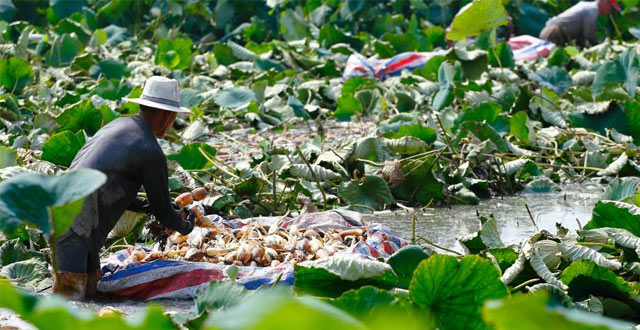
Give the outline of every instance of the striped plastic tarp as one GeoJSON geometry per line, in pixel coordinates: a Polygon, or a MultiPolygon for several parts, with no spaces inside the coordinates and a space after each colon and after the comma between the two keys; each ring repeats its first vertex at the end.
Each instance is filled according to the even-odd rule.
{"type": "Polygon", "coordinates": [[[527,35],[523,35],[510,38],[508,44],[514,55],[514,60],[519,61],[533,61],[539,58],[547,56],[555,46],[553,43],[527,35]]]}
{"type": "MultiPolygon", "coordinates": [[[[132,251],[127,249],[117,252],[102,260],[102,271],[104,275],[98,283],[98,291],[104,295],[111,298],[146,300],[164,298],[194,298],[198,291],[204,291],[209,282],[229,280],[226,272],[230,266],[216,264],[205,262],[194,262],[170,260],[157,260],[149,262],[125,263],[132,251]]],[[[366,226],[370,233],[366,241],[361,241],[347,250],[339,253],[358,255],[371,258],[386,258],[403,246],[408,245],[407,241],[397,236],[388,228],[379,224],[364,224],[358,212],[339,210],[308,214],[293,218],[289,218],[281,222],[281,227],[315,228],[321,230],[331,228],[354,228],[366,226]]],[[[293,285],[293,264],[284,263],[274,267],[254,267],[244,266],[238,267],[236,282],[251,290],[256,289],[264,285],[271,285],[276,282],[285,285],[293,285]]],[[[239,228],[253,221],[259,221],[264,224],[273,224],[279,219],[274,217],[226,221],[220,217],[217,221],[233,228],[239,228]]]]}
{"type": "MultiPolygon", "coordinates": [[[[422,67],[433,57],[439,55],[446,55],[449,51],[442,50],[429,52],[405,52],[397,55],[389,59],[368,59],[358,54],[353,54],[349,56],[343,72],[343,78],[346,79],[357,76],[375,78],[383,80],[389,77],[397,76],[401,74],[402,70],[412,70],[422,67]]],[[[553,43],[530,36],[525,35],[509,38],[508,44],[514,55],[514,60],[519,61],[532,61],[538,58],[547,56],[554,47],[553,43]]]]}

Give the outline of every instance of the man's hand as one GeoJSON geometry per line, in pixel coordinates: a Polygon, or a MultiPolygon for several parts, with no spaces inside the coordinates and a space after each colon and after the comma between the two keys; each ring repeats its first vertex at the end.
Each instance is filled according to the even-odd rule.
{"type": "Polygon", "coordinates": [[[150,214],[152,213],[150,204],[148,199],[141,197],[136,197],[134,200],[127,209],[134,212],[141,213],[150,214]]]}
{"type": "Polygon", "coordinates": [[[195,224],[196,216],[194,212],[188,211],[188,214],[184,222],[185,222],[182,231],[179,231],[181,235],[186,235],[190,233],[193,229],[195,224]]]}

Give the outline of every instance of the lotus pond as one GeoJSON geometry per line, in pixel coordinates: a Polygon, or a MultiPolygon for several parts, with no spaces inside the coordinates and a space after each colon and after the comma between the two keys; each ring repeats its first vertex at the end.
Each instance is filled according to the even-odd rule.
{"type": "MultiPolygon", "coordinates": [[[[268,0],[264,1],[198,0],[115,0],[39,1],[0,0],[0,307],[39,329],[315,329],[338,328],[371,329],[633,329],[640,321],[640,157],[637,146],[640,142],[640,8],[637,0],[621,0],[622,12],[598,19],[599,44],[586,48],[556,46],[546,57],[517,62],[505,39],[507,32],[537,36],[547,19],[569,8],[575,1],[475,0],[467,12],[454,16],[468,1],[268,0]],[[181,104],[193,109],[194,116],[180,116],[161,144],[169,162],[169,187],[173,198],[206,186],[207,196],[198,203],[206,214],[230,219],[309,214],[336,208],[366,213],[365,221],[384,223],[412,243],[386,259],[329,256],[296,263],[293,286],[276,284],[249,291],[234,281],[213,282],[192,301],[126,302],[109,301],[71,302],[48,294],[55,268],[49,243],[68,229],[85,198],[105,181],[104,175],[91,171],[67,171],[76,153],[100,128],[118,117],[136,115],[139,106],[121,100],[140,96],[145,80],[152,75],[170,76],[181,83],[181,104]],[[437,52],[424,66],[389,77],[342,77],[349,57],[355,54],[380,60],[403,52],[437,52]]],[[[149,232],[150,216],[127,214],[111,234],[104,255],[123,248],[149,246],[158,238],[149,232]]]]}

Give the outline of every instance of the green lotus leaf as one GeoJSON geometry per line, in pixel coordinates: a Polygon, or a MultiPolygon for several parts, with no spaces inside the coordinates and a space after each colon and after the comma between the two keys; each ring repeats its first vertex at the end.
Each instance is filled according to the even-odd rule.
{"type": "Polygon", "coordinates": [[[549,67],[538,70],[529,74],[529,78],[537,82],[542,86],[550,89],[556,93],[560,95],[564,94],[572,85],[573,81],[565,69],[560,67],[555,66],[553,67],[549,67]]]}
{"type": "Polygon", "coordinates": [[[3,243],[0,247],[0,267],[8,265],[15,262],[29,259],[31,257],[31,253],[27,249],[25,245],[21,242],[19,238],[14,238],[16,239],[9,240],[3,243]]]}
{"type": "Polygon", "coordinates": [[[598,70],[591,86],[591,90],[595,97],[604,93],[606,86],[611,83],[618,83],[623,85],[629,96],[634,97],[638,83],[640,62],[635,52],[629,48],[624,51],[616,60],[605,62],[598,70]]]}
{"type": "Polygon", "coordinates": [[[200,149],[202,149],[206,152],[208,157],[212,157],[216,155],[217,151],[216,149],[206,143],[193,143],[183,146],[178,153],[167,156],[167,159],[177,161],[181,167],[187,170],[197,170],[209,168],[212,166],[211,162],[203,155],[200,149]]]}
{"type": "Polygon", "coordinates": [[[215,103],[222,107],[228,108],[235,109],[243,107],[247,105],[252,101],[256,101],[256,97],[253,91],[243,88],[228,88],[219,93],[215,98],[215,103]]]}
{"type": "Polygon", "coordinates": [[[215,310],[221,308],[228,308],[235,306],[250,297],[252,291],[249,291],[241,285],[227,281],[212,281],[207,287],[203,293],[199,294],[195,300],[197,312],[201,313],[208,309],[215,310]]]}
{"type": "Polygon", "coordinates": [[[350,121],[352,116],[362,112],[362,106],[359,100],[352,95],[342,95],[337,101],[337,107],[334,113],[334,117],[339,121],[350,121]]]}
{"type": "Polygon", "coordinates": [[[607,187],[603,193],[600,197],[600,200],[622,201],[630,197],[634,196],[639,192],[640,188],[640,182],[637,178],[631,177],[625,177],[623,178],[617,178],[612,181],[607,187]]]}
{"type": "Polygon", "coordinates": [[[180,70],[188,68],[191,64],[192,52],[193,43],[191,39],[185,38],[176,38],[172,40],[166,39],[161,39],[158,44],[155,63],[166,67],[169,69],[175,69],[180,70]]]}
{"type": "Polygon", "coordinates": [[[508,22],[507,14],[501,0],[475,0],[467,8],[456,15],[449,31],[446,35],[447,39],[461,41],[469,37],[476,36],[484,32],[490,31],[502,25],[506,25],[508,22]]]}
{"type": "Polygon", "coordinates": [[[0,87],[4,87],[7,91],[19,93],[28,83],[32,81],[34,76],[32,66],[27,61],[17,57],[12,57],[8,58],[0,58],[0,87]]]}
{"type": "MultiPolygon", "coordinates": [[[[94,65],[90,68],[89,72],[92,77],[96,78],[101,75],[108,79],[121,79],[122,77],[129,76],[129,72],[128,71],[125,63],[117,59],[113,58],[109,58],[101,61],[94,65]]],[[[104,35],[104,42],[106,42],[106,32],[104,35]]]]}
{"type": "Polygon", "coordinates": [[[56,120],[58,124],[57,130],[60,132],[69,131],[76,133],[82,130],[86,131],[89,135],[93,135],[101,128],[103,121],[103,116],[100,110],[96,109],[90,99],[87,99],[65,110],[56,120]]]}
{"type": "Polygon", "coordinates": [[[366,175],[359,182],[351,181],[341,184],[338,190],[338,195],[350,204],[362,205],[370,207],[375,210],[379,210],[386,206],[390,205],[394,200],[388,185],[384,179],[375,175],[366,175]]]}
{"type": "Polygon", "coordinates": [[[54,232],[56,236],[62,235],[72,223],[75,216],[80,212],[83,198],[99,188],[106,180],[106,175],[96,170],[86,169],[81,169],[67,172],[59,176],[50,176],[38,173],[28,173],[17,175],[0,183],[0,229],[10,232],[24,222],[38,226],[47,236],[54,232]]]}
{"type": "Polygon", "coordinates": [[[82,44],[76,38],[69,34],[65,33],[55,39],[53,46],[53,49],[49,52],[47,52],[48,58],[48,62],[52,65],[58,67],[64,66],[70,64],[74,59],[79,54],[82,49],[82,44]]]}
{"type": "Polygon", "coordinates": [[[343,177],[341,175],[331,170],[315,164],[311,164],[308,166],[305,164],[292,164],[290,170],[291,175],[306,180],[314,182],[317,180],[321,182],[326,181],[334,181],[343,177]]]}
{"type": "Polygon", "coordinates": [[[421,247],[414,245],[408,245],[396,251],[386,262],[393,268],[393,270],[399,278],[398,286],[408,289],[411,280],[414,272],[417,267],[422,260],[429,258],[430,254],[421,247]]]}
{"type": "Polygon", "coordinates": [[[17,152],[14,150],[8,147],[2,146],[0,146],[0,169],[17,165],[17,152]]]}
{"type": "Polygon", "coordinates": [[[499,270],[488,260],[477,256],[467,256],[458,261],[455,257],[444,255],[435,255],[419,263],[409,287],[410,296],[414,302],[433,317],[438,327],[444,329],[490,329],[481,316],[481,308],[485,302],[489,300],[505,298],[509,296],[509,292],[507,288],[500,280],[499,270]]]}
{"type": "Polygon", "coordinates": [[[371,285],[382,288],[391,288],[397,283],[398,279],[394,273],[391,266],[385,263],[349,255],[341,255],[327,258],[299,263],[295,266],[294,279],[294,290],[299,293],[312,294],[317,296],[332,297],[337,297],[347,290],[354,289],[367,285],[371,285]]]}
{"type": "Polygon", "coordinates": [[[505,41],[502,41],[497,44],[495,48],[496,48],[495,53],[492,48],[489,52],[489,61],[491,66],[495,67],[514,68],[515,64],[513,53],[505,41]]]}
{"type": "Polygon", "coordinates": [[[413,124],[409,125],[404,125],[400,126],[396,132],[392,134],[385,134],[386,138],[397,139],[405,136],[409,136],[417,138],[428,144],[432,143],[436,140],[437,136],[436,131],[432,128],[427,126],[423,126],[418,124],[413,124]]]}
{"type": "Polygon", "coordinates": [[[70,166],[70,165],[78,151],[81,149],[85,142],[85,134],[82,130],[74,134],[72,131],[62,131],[64,132],[57,133],[53,135],[44,143],[43,148],[42,159],[61,166],[70,166]]]}
{"type": "Polygon", "coordinates": [[[16,16],[17,10],[15,6],[12,1],[13,0],[3,0],[1,1],[0,2],[0,20],[3,20],[8,22],[12,22],[16,16]]]}
{"type": "Polygon", "coordinates": [[[584,229],[592,229],[609,227],[626,229],[634,235],[640,237],[640,208],[634,205],[625,203],[624,202],[604,200],[597,202],[593,210],[592,219],[585,225],[584,229]]]}

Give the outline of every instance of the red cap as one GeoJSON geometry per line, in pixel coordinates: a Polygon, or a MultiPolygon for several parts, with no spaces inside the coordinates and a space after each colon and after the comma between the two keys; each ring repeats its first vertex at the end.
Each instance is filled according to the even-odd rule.
{"type": "Polygon", "coordinates": [[[609,0],[609,1],[613,8],[617,11],[621,11],[621,9],[619,5],[616,0],[609,0]]]}

